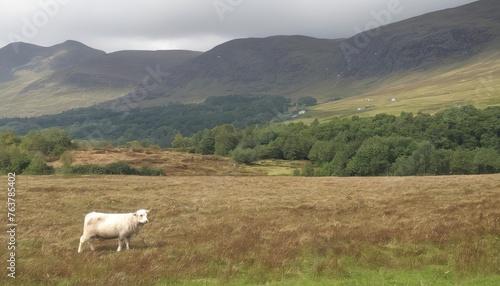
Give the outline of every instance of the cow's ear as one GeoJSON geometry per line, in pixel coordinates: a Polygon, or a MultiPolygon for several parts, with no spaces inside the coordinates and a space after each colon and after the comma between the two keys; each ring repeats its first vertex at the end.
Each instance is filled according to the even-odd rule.
{"type": "Polygon", "coordinates": [[[137,216],[137,212],[134,212],[133,215],[136,216],[137,216]]]}
{"type": "Polygon", "coordinates": [[[151,210],[146,210],[146,213],[149,213],[150,211],[151,210]]]}

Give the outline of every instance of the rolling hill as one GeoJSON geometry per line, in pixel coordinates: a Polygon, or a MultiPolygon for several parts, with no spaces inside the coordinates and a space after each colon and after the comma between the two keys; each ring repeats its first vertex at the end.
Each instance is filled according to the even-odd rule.
{"type": "Polygon", "coordinates": [[[155,71],[157,67],[163,71],[167,71],[173,67],[201,53],[197,52],[179,50],[167,51],[123,51],[107,54],[102,51],[91,48],[75,41],[67,41],[63,43],[49,47],[44,47],[23,43],[14,43],[0,49],[0,100],[4,103],[0,108],[0,117],[19,116],[24,117],[58,113],[68,109],[89,106],[119,97],[133,90],[136,85],[140,84],[149,73],[149,70],[155,71]]]}

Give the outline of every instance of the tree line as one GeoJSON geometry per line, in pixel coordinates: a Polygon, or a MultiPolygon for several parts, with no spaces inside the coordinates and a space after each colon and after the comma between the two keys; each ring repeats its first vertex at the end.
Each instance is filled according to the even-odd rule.
{"type": "Polygon", "coordinates": [[[31,118],[6,118],[0,119],[0,132],[12,131],[22,136],[33,130],[41,130],[55,127],[65,130],[73,138],[100,143],[105,142],[115,145],[122,145],[132,141],[138,141],[142,145],[158,145],[162,147],[169,147],[172,140],[177,133],[189,136],[203,129],[210,128],[227,123],[239,128],[257,124],[265,124],[277,116],[287,112],[290,100],[281,96],[240,94],[227,96],[215,96],[207,98],[202,104],[189,104],[173,103],[168,105],[141,109],[117,110],[94,107],[83,108],[66,111],[60,114],[43,116],[31,118]]]}
{"type": "Polygon", "coordinates": [[[370,117],[337,118],[321,124],[317,119],[310,125],[302,123],[254,125],[243,128],[238,128],[230,124],[205,129],[187,137],[180,133],[176,135],[171,143],[173,147],[194,153],[230,156],[236,161],[243,163],[250,163],[260,159],[307,160],[311,161],[299,174],[310,176],[333,176],[426,175],[472,174],[500,173],[500,107],[492,107],[481,110],[471,106],[450,108],[432,115],[424,113],[415,114],[403,112],[398,116],[383,114],[370,117]]]}

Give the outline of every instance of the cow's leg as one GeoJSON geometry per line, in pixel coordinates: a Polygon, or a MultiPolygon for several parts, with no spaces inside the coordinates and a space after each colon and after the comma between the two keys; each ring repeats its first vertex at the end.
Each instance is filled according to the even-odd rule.
{"type": "Polygon", "coordinates": [[[82,245],[85,241],[85,237],[82,235],[80,239],[80,241],[78,249],[78,253],[81,253],[82,249],[82,245]]]}
{"type": "Polygon", "coordinates": [[[94,238],[90,238],[89,240],[89,244],[91,251],[94,251],[95,250],[93,244],[93,242],[94,238]]]}
{"type": "Polygon", "coordinates": [[[129,238],[127,237],[124,238],[126,246],[126,250],[129,250],[129,238]]]}
{"type": "Polygon", "coordinates": [[[122,245],[121,241],[123,240],[120,238],[118,238],[118,246],[117,251],[121,251],[122,245]]]}
{"type": "Polygon", "coordinates": [[[87,241],[89,241],[91,250],[94,250],[92,243],[92,242],[91,238],[87,235],[86,236],[85,234],[80,237],[80,241],[78,251],[78,253],[80,253],[82,252],[82,248],[83,244],[87,241]]]}

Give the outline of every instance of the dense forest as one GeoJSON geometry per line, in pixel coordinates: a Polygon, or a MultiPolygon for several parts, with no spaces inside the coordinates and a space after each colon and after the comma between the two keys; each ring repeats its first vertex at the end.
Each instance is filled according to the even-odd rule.
{"type": "Polygon", "coordinates": [[[239,129],[250,125],[264,124],[287,112],[290,100],[280,96],[260,95],[233,95],[231,96],[216,96],[207,98],[202,104],[186,104],[174,103],[169,105],[140,109],[113,109],[93,107],[70,110],[60,114],[29,118],[6,118],[0,119],[0,132],[14,132],[19,135],[24,135],[33,130],[39,130],[56,127],[67,131],[71,138],[101,142],[106,141],[116,145],[122,145],[132,141],[138,141],[143,145],[158,145],[162,147],[168,147],[176,134],[180,133],[188,137],[198,131],[224,124],[231,124],[239,129]]]}
{"type": "Polygon", "coordinates": [[[447,109],[433,115],[423,113],[415,114],[402,112],[400,116],[381,114],[371,117],[338,118],[321,124],[316,120],[310,126],[302,123],[255,125],[240,129],[228,124],[200,131],[188,138],[179,133],[172,142],[172,146],[189,152],[230,156],[237,162],[248,163],[262,159],[311,160],[309,164],[300,172],[301,175],[332,176],[423,175],[479,174],[500,172],[500,107],[491,107],[480,111],[471,105],[447,109]]]}

